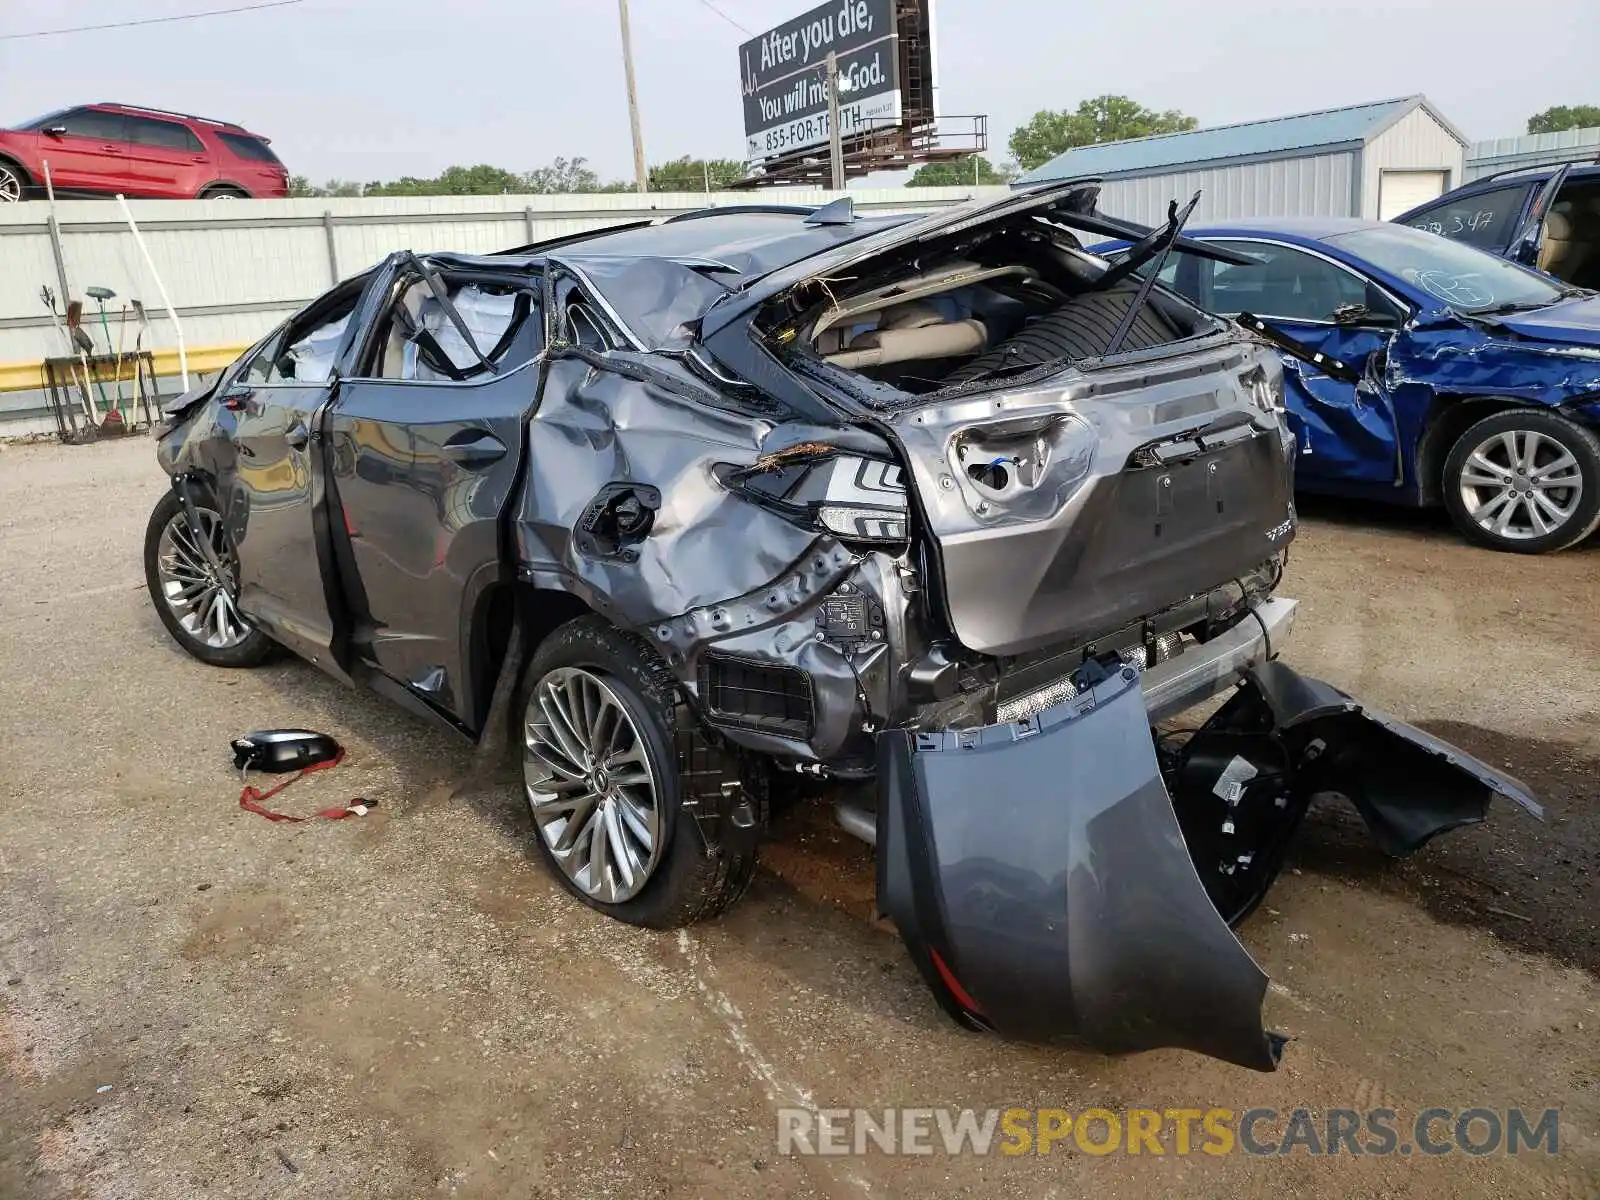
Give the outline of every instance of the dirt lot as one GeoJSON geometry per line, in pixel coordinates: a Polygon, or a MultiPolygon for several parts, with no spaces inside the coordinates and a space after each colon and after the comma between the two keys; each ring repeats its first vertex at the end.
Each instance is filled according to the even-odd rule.
{"type": "Polygon", "coordinates": [[[1380,859],[1344,811],[1317,811],[1283,880],[1242,936],[1274,980],[1268,1016],[1294,1039],[1279,1073],[1262,1076],[1175,1051],[1120,1060],[1004,1044],[952,1028],[927,996],[890,931],[870,921],[871,857],[819,818],[794,817],[749,897],[724,919],[679,935],[653,935],[606,921],[565,898],[528,855],[529,827],[513,785],[449,796],[470,765],[468,750],[375,698],[350,692],[297,662],[229,674],[191,662],[165,637],[143,594],[138,553],[146,515],[162,486],[147,441],[90,448],[0,448],[0,681],[0,1198],[643,1196],[1148,1195],[1587,1196],[1600,1194],[1600,622],[1600,547],[1535,561],[1468,549],[1432,519],[1323,505],[1310,508],[1284,591],[1304,601],[1288,660],[1523,776],[1548,803],[1545,826],[1506,806],[1402,866],[1380,859]],[[1061,1143],[1050,1156],[801,1158],[777,1154],[775,1108],[921,1106],[1369,1107],[1384,1103],[1409,1116],[1428,1106],[1562,1108],[1559,1156],[1093,1157],[1061,1143]],[[293,809],[365,794],[382,802],[373,817],[336,824],[273,825],[238,810],[226,742],[242,730],[300,724],[333,732],[351,751],[346,765],[293,789],[293,809]]]}

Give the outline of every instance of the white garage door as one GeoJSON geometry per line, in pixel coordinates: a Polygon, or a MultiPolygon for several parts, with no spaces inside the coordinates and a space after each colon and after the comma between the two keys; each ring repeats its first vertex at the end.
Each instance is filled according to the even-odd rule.
{"type": "Polygon", "coordinates": [[[1436,170],[1428,171],[1396,171],[1380,171],[1379,220],[1389,220],[1443,194],[1445,187],[1445,172],[1436,170]]]}

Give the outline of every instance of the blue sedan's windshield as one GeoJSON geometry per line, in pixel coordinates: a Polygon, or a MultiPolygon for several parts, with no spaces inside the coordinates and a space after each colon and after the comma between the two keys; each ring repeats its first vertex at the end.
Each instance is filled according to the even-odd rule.
{"type": "Polygon", "coordinates": [[[1565,290],[1556,282],[1469,245],[1403,225],[1385,224],[1329,237],[1325,240],[1379,269],[1406,281],[1457,311],[1482,313],[1541,307],[1560,298],[1565,290]]]}

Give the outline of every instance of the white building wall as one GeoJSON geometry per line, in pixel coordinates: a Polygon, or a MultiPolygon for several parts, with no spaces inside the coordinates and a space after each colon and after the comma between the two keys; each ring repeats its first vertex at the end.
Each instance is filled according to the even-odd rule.
{"type": "Polygon", "coordinates": [[[1376,220],[1379,215],[1380,173],[1384,171],[1438,170],[1445,172],[1442,191],[1460,185],[1463,180],[1465,148],[1447,128],[1442,125],[1423,107],[1418,107],[1366,145],[1362,158],[1363,173],[1360,216],[1376,220]]]}
{"type": "Polygon", "coordinates": [[[1099,204],[1103,212],[1151,225],[1165,220],[1170,199],[1186,203],[1196,190],[1202,191],[1201,200],[1189,222],[1193,225],[1242,218],[1272,216],[1347,215],[1351,214],[1353,154],[1346,152],[1280,159],[1229,166],[1215,166],[1106,181],[1099,204]]]}

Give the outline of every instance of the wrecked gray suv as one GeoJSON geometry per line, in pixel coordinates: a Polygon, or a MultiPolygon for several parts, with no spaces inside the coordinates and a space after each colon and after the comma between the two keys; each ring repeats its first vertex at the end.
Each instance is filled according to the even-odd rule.
{"type": "Polygon", "coordinates": [[[964,1024],[1037,1040],[1068,1036],[1113,1053],[1178,1045],[1261,1070],[1275,1066],[1282,1043],[1261,1024],[1266,978],[1230,930],[1266,892],[1313,794],[1341,792],[1391,853],[1406,854],[1440,831],[1482,820],[1494,793],[1536,806],[1518,783],[1280,663],[1296,603],[1274,594],[1296,526],[1276,352],[1136,273],[1172,246],[1231,262],[1230,252],[1181,239],[1179,215],[1154,231],[1097,212],[1097,186],[1074,182],[913,217],[757,206],[718,208],[484,256],[399,254],[323,296],[248,352],[211,387],[172,404],[158,455],[174,483],[149,522],[144,561],[156,611],[185,650],[217,666],[253,665],[278,645],[475,740],[511,716],[539,853],[574,896],[617,919],[663,929],[716,914],[746,888],[775,787],[828,780],[844,827],[877,845],[879,901],[941,1005],[964,1024]],[[1226,692],[1196,733],[1157,736],[1156,722],[1226,692]],[[1079,232],[1136,243],[1115,267],[1082,251],[1079,232]]]}

